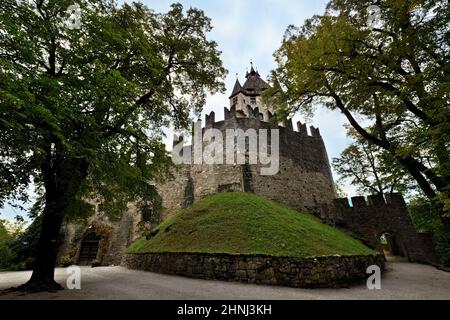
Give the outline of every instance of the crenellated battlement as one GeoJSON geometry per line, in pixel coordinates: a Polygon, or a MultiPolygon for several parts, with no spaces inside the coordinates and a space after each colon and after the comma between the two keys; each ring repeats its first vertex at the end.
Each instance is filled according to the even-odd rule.
{"type": "Polygon", "coordinates": [[[236,108],[237,107],[233,106],[229,109],[225,107],[224,110],[224,118],[225,120],[229,120],[235,118],[236,118],[236,108]]]}
{"type": "Polygon", "coordinates": [[[206,115],[205,122],[206,127],[212,127],[214,125],[215,121],[215,112],[212,112],[208,115],[206,115]]]}
{"type": "MultiPolygon", "coordinates": [[[[307,125],[297,121],[297,127],[295,130],[292,119],[288,119],[283,122],[283,125],[275,125],[267,121],[262,120],[262,118],[258,108],[253,109],[249,108],[247,112],[251,115],[249,117],[241,111],[236,111],[236,108],[234,106],[229,109],[225,107],[224,110],[224,120],[220,121],[216,121],[216,113],[213,111],[205,116],[205,128],[213,128],[222,127],[228,120],[228,122],[232,121],[236,124],[246,121],[251,120],[256,122],[266,129],[276,129],[274,128],[283,129],[297,134],[301,137],[310,137],[321,138],[321,134],[319,128],[312,126],[309,127],[309,134],[308,132],[307,125]]],[[[270,119],[274,118],[272,112],[268,112],[268,118],[270,119]]],[[[244,123],[242,127],[245,127],[244,123]]],[[[201,122],[203,121],[197,120],[201,122]]]]}
{"type": "Polygon", "coordinates": [[[373,207],[378,208],[382,206],[406,206],[404,199],[401,194],[396,193],[392,194],[388,194],[384,196],[378,195],[369,195],[366,200],[366,197],[360,196],[350,198],[342,198],[334,200],[334,205],[338,208],[342,209],[357,208],[362,208],[373,207]]]}
{"type": "MultiPolygon", "coordinates": [[[[284,154],[290,154],[295,158],[302,159],[301,154],[308,154],[317,164],[324,163],[328,166],[328,159],[325,159],[326,153],[322,138],[319,129],[311,125],[308,133],[306,124],[302,124],[301,122],[297,122],[297,130],[294,129],[292,118],[283,122],[284,126],[278,125],[271,122],[264,121],[257,117],[258,108],[253,110],[254,114],[251,118],[244,115],[240,115],[233,106],[229,109],[224,107],[225,120],[216,121],[216,113],[213,111],[205,115],[204,120],[199,119],[193,123],[194,130],[202,130],[204,134],[207,129],[217,129],[225,132],[228,129],[242,129],[244,132],[249,129],[263,129],[267,130],[276,129],[280,129],[280,151],[284,154]]],[[[172,148],[181,143],[187,143],[185,137],[174,135],[172,148]]],[[[195,145],[194,137],[192,135],[190,143],[191,147],[195,145]]],[[[183,152],[188,152],[188,146],[184,146],[183,152]]],[[[271,113],[269,117],[274,117],[271,113]]]]}
{"type": "Polygon", "coordinates": [[[405,202],[401,194],[395,193],[396,194],[377,195],[373,195],[366,197],[358,197],[335,199],[332,206],[329,211],[329,215],[326,219],[328,222],[352,233],[353,236],[361,240],[371,247],[381,250],[380,237],[385,236],[388,241],[391,252],[395,255],[404,256],[410,261],[424,262],[426,263],[435,262],[436,258],[434,254],[432,239],[428,234],[418,234],[412,222],[405,202]]]}

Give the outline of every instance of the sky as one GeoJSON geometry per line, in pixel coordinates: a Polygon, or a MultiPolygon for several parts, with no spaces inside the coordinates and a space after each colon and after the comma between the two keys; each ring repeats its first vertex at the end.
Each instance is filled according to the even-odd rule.
{"type": "MultiPolygon", "coordinates": [[[[223,119],[223,108],[229,106],[228,98],[233,88],[237,73],[241,83],[245,82],[245,74],[252,60],[262,77],[266,78],[270,71],[276,67],[273,54],[280,46],[286,28],[291,24],[301,26],[305,20],[316,14],[323,14],[328,0],[190,0],[181,2],[185,8],[193,7],[204,10],[206,15],[212,19],[213,29],[208,38],[216,41],[222,54],[222,61],[229,74],[225,80],[227,92],[223,94],[209,95],[204,110],[204,114],[215,111],[217,120],[223,119]]],[[[313,119],[307,121],[308,126],[312,125],[319,128],[325,143],[330,160],[340,154],[351,141],[347,138],[343,126],[346,122],[344,116],[335,111],[329,111],[319,107],[313,119]]],[[[146,5],[157,12],[166,12],[174,1],[162,0],[142,0],[146,5]]],[[[23,212],[5,205],[5,209],[0,209],[0,219],[11,218],[23,212]]],[[[355,190],[352,186],[344,185],[344,191],[350,196],[355,195],[355,190]]],[[[293,123],[300,121],[305,122],[303,116],[296,116],[293,123]]],[[[172,141],[172,137],[169,133],[166,141],[172,141]]],[[[338,175],[334,174],[335,181],[338,175]]]]}
{"type": "MultiPolygon", "coordinates": [[[[227,90],[226,94],[217,94],[213,96],[209,96],[203,114],[208,114],[213,110],[216,114],[216,120],[223,120],[223,107],[229,107],[229,97],[235,83],[237,73],[241,84],[245,82],[245,74],[251,60],[263,78],[267,78],[271,70],[276,67],[273,54],[280,47],[285,31],[289,25],[301,26],[305,20],[315,15],[324,13],[328,0],[190,0],[181,2],[185,8],[192,7],[202,9],[208,17],[212,19],[213,30],[209,35],[209,39],[215,40],[222,52],[222,61],[229,73],[225,81],[227,90]]],[[[294,119],[294,123],[301,121],[319,128],[323,137],[331,164],[331,159],[338,156],[352,141],[347,136],[343,125],[347,123],[345,117],[337,111],[329,111],[319,106],[313,119],[306,120],[301,116],[297,115],[294,119]]],[[[158,12],[166,12],[173,1],[163,0],[143,0],[146,5],[158,12]]],[[[349,185],[343,185],[344,192],[349,196],[357,195],[355,188],[349,185]]],[[[172,141],[172,137],[169,133],[167,141],[172,141]]],[[[338,175],[333,173],[336,181],[338,175]]]]}

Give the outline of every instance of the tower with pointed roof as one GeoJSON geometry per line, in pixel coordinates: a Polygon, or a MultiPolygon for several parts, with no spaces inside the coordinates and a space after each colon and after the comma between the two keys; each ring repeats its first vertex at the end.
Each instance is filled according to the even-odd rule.
{"type": "Polygon", "coordinates": [[[237,113],[240,117],[250,117],[254,114],[256,109],[258,110],[260,120],[267,121],[269,120],[273,112],[271,108],[265,105],[262,100],[261,96],[264,91],[269,88],[269,84],[262,79],[258,71],[254,69],[253,63],[251,62],[250,72],[247,71],[245,80],[243,87],[237,77],[231,96],[229,97],[230,103],[230,107],[235,109],[237,113]]]}

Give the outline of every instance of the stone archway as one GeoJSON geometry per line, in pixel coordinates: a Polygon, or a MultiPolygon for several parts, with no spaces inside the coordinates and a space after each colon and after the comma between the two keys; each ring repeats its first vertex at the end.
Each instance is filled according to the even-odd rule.
{"type": "Polygon", "coordinates": [[[386,258],[398,259],[399,258],[406,258],[407,256],[406,252],[403,250],[405,249],[399,241],[399,240],[396,234],[392,232],[388,231],[389,232],[383,232],[379,235],[378,240],[381,247],[382,252],[385,254],[386,258]]]}
{"type": "Polygon", "coordinates": [[[101,238],[101,237],[97,235],[94,231],[91,231],[85,236],[81,242],[80,252],[78,262],[79,265],[90,265],[93,261],[97,259],[98,254],[99,250],[99,245],[101,238]]]}

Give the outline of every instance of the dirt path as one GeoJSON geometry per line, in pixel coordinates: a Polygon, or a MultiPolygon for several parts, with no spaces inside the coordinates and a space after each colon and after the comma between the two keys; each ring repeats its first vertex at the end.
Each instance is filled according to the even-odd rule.
{"type": "MultiPolygon", "coordinates": [[[[44,293],[28,295],[12,294],[6,294],[0,295],[0,299],[164,299],[172,300],[181,299],[217,299],[221,300],[234,299],[285,299],[292,300],[301,299],[305,300],[316,299],[450,299],[450,274],[425,265],[395,262],[387,265],[387,271],[382,278],[382,290],[370,291],[364,286],[358,286],[347,289],[317,289],[313,290],[251,285],[213,281],[207,281],[129,270],[121,267],[89,268],[82,268],[81,290],[66,290],[55,293],[44,293]]],[[[0,291],[24,283],[30,276],[31,272],[8,272],[0,274],[0,291]]],[[[65,285],[67,275],[65,269],[57,269],[56,278],[59,283],[65,285]]]]}

